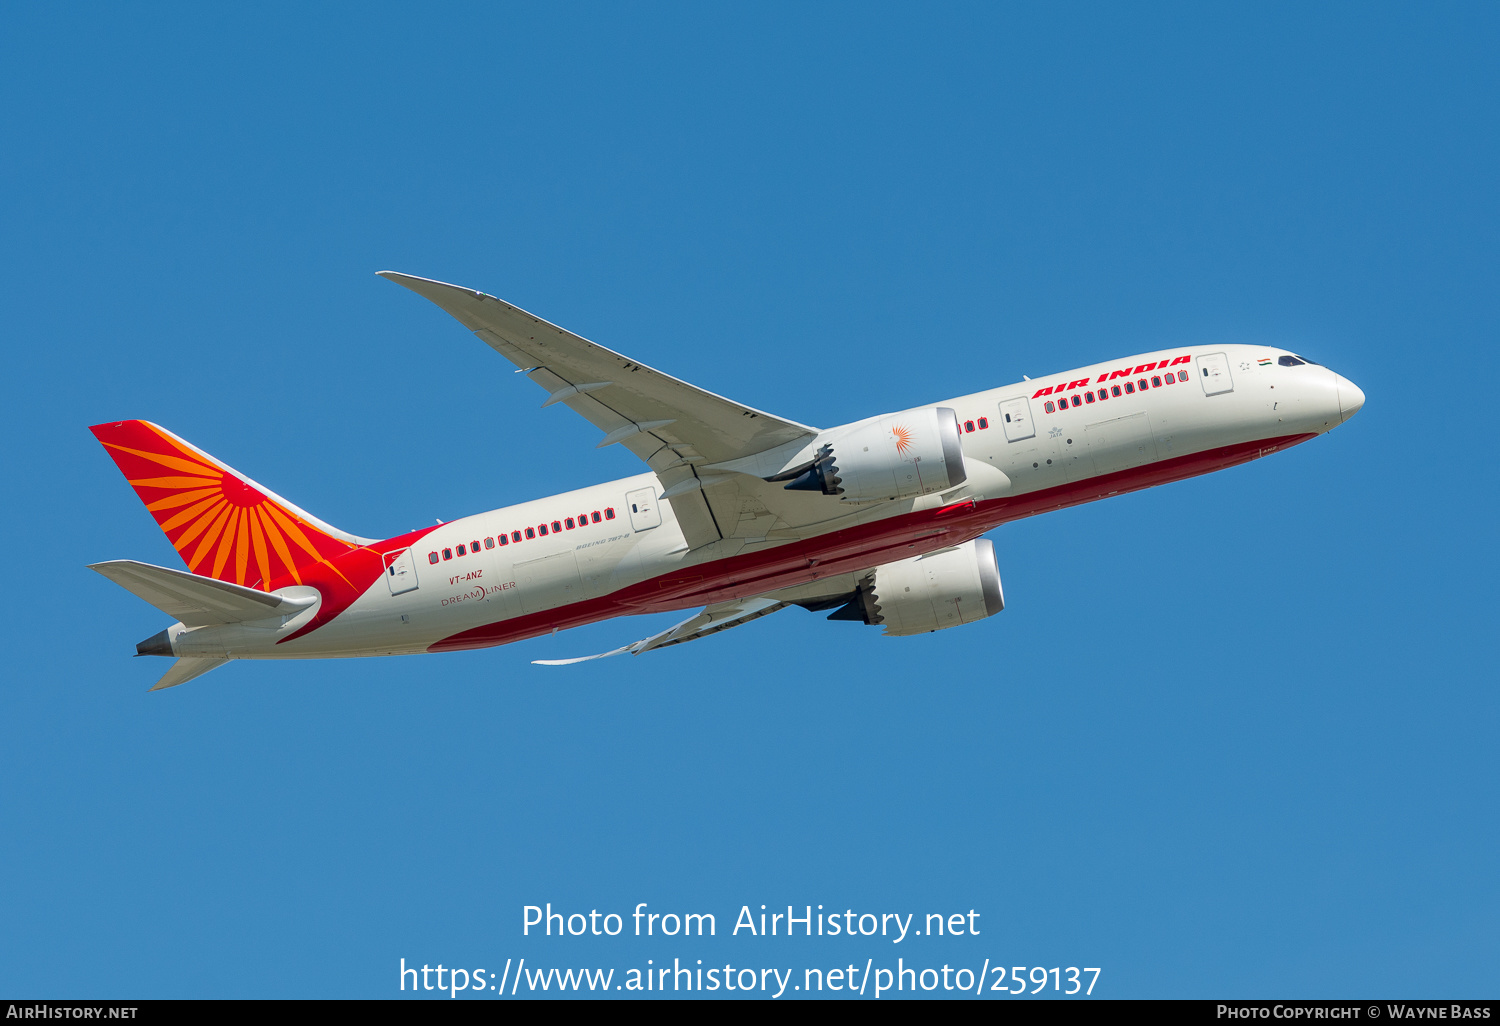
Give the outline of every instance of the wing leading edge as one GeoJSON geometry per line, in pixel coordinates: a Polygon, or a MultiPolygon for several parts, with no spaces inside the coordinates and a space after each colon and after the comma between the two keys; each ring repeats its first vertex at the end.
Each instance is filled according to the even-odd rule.
{"type": "Polygon", "coordinates": [[[723,462],[758,453],[788,442],[815,436],[819,430],[774,416],[703,390],[589,341],[506,302],[472,289],[385,270],[380,275],[422,296],[448,312],[547,391],[546,405],[562,402],[607,433],[603,444],[618,440],[648,461],[662,445],[682,450],[678,456],[691,462],[723,462]],[[656,437],[656,443],[644,438],[632,445],[631,438],[643,435],[656,437]]]}
{"type": "Polygon", "coordinates": [[[730,535],[734,523],[720,524],[709,501],[714,489],[723,490],[734,507],[735,474],[699,472],[699,466],[743,458],[792,442],[811,440],[819,430],[765,413],[687,383],[578,336],[513,305],[479,291],[391,271],[379,274],[429,300],[458,320],[545,390],[544,406],[562,403],[606,433],[599,446],[620,443],[643,460],[659,476],[692,548],[730,535]]]}

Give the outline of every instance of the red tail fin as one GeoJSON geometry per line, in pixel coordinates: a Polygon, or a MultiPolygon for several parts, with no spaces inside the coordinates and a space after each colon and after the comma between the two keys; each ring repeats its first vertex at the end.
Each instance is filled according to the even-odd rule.
{"type": "Polygon", "coordinates": [[[331,527],[162,428],[145,421],[127,421],[90,427],[193,573],[265,590],[283,576],[301,584],[300,571],[370,542],[331,527]]]}

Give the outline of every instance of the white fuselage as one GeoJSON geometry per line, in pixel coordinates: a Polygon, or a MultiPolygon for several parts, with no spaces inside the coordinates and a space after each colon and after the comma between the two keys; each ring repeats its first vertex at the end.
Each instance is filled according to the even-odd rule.
{"type": "Polygon", "coordinates": [[[314,608],[284,623],[225,625],[177,634],[176,654],[284,658],[396,654],[491,645],[630,612],[651,612],[800,587],[971,537],[1008,520],[1218,469],[1330,430],[1358,410],[1365,397],[1348,380],[1317,364],[1280,365],[1286,351],[1262,346],[1224,345],[1164,350],[966,395],[936,404],[958,413],[967,479],[960,487],[914,499],[852,504],[819,494],[828,519],[793,531],[778,529],[773,511],[747,508],[732,537],[690,550],[656,474],[646,473],[443,523],[412,546],[399,574],[379,578],[338,617],[305,635],[278,645],[314,616],[314,608]],[[1002,411],[1017,408],[1022,412],[1007,425],[1002,411]]]}

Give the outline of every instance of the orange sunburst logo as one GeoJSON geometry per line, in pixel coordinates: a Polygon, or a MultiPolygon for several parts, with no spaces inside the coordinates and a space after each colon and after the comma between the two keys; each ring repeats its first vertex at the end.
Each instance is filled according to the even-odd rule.
{"type": "Polygon", "coordinates": [[[148,422],[134,421],[94,427],[95,432],[192,573],[268,590],[274,580],[288,576],[296,583],[303,582],[299,571],[357,547],[327,534],[201,453],[148,422]]]}
{"type": "Polygon", "coordinates": [[[898,453],[905,454],[912,445],[912,433],[907,427],[898,425],[891,428],[898,453]]]}

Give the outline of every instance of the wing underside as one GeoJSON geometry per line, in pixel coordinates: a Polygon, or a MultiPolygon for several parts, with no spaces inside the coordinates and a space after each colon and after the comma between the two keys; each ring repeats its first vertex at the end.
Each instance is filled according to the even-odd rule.
{"type": "Polygon", "coordinates": [[[625,654],[639,655],[649,651],[703,638],[752,621],[793,605],[817,611],[835,608],[843,604],[852,596],[863,574],[840,574],[815,582],[762,595],[710,605],[693,616],[660,633],[610,651],[582,657],[532,661],[539,665],[570,665],[625,654]]]}
{"type": "Polygon", "coordinates": [[[657,475],[692,548],[746,533],[740,522],[750,519],[749,532],[764,535],[773,518],[757,497],[762,481],[747,475],[714,471],[708,466],[812,441],[818,429],[770,415],[684,382],[578,336],[499,299],[475,290],[386,270],[380,274],[433,302],[467,327],[546,391],[543,406],[563,404],[605,432],[599,446],[620,443],[644,461],[657,475]]]}
{"type": "Polygon", "coordinates": [[[788,603],[767,597],[758,597],[745,600],[717,604],[706,608],[692,617],[658,634],[610,651],[587,656],[552,660],[532,660],[537,665],[569,665],[627,653],[634,655],[702,638],[760,618],[786,607],[788,603]]]}

